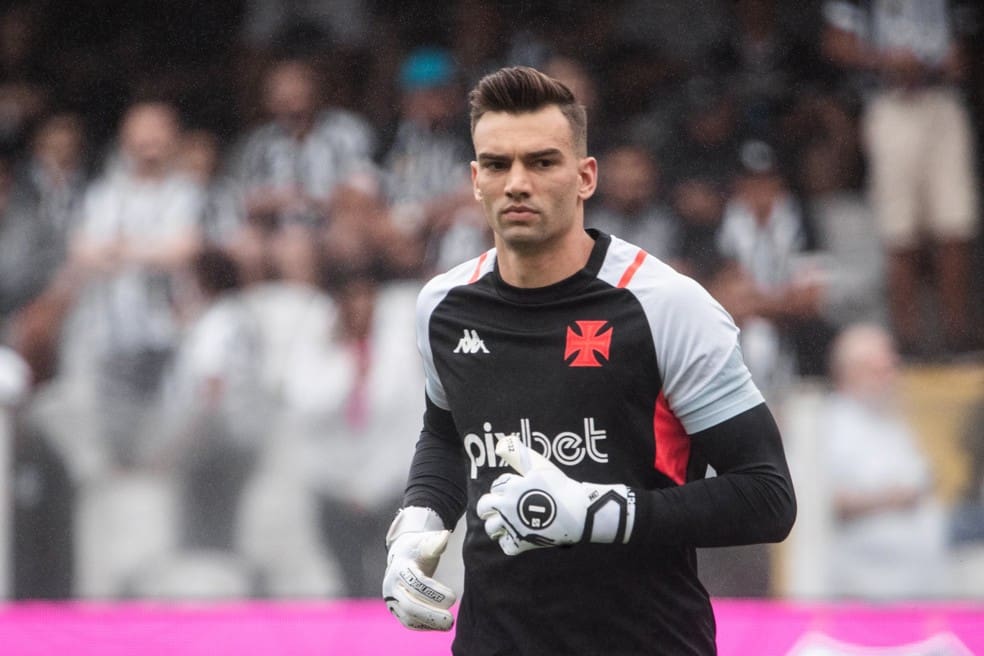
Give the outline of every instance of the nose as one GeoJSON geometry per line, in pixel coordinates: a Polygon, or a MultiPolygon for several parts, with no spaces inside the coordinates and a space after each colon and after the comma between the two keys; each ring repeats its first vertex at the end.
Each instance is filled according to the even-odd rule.
{"type": "Polygon", "coordinates": [[[512,165],[508,174],[504,191],[507,197],[514,201],[530,197],[530,180],[525,166],[520,161],[516,161],[512,165]]]}

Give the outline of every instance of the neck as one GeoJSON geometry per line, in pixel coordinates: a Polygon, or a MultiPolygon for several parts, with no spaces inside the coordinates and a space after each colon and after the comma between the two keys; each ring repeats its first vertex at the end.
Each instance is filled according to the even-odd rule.
{"type": "Polygon", "coordinates": [[[496,239],[497,255],[500,275],[505,282],[515,287],[526,288],[535,288],[548,286],[570,277],[586,265],[595,242],[584,230],[579,227],[565,234],[548,245],[542,244],[529,248],[504,243],[497,235],[496,239]]]}

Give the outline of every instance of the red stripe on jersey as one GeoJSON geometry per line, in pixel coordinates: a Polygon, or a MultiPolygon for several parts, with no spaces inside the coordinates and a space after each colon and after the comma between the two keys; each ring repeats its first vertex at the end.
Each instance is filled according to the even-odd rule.
{"type": "Polygon", "coordinates": [[[468,282],[468,284],[474,283],[478,280],[482,267],[488,255],[488,250],[479,257],[474,271],[471,277],[468,282]]]}
{"type": "Polygon", "coordinates": [[[690,440],[683,426],[668,405],[664,393],[660,391],[655,408],[653,420],[655,455],[654,464],[655,468],[675,482],[682,485],[686,482],[687,471],[690,455],[690,440]]]}
{"type": "Polygon", "coordinates": [[[642,264],[647,254],[644,250],[640,249],[633,261],[625,271],[618,282],[617,287],[622,288],[626,287],[632,279],[636,272],[642,264]]]}

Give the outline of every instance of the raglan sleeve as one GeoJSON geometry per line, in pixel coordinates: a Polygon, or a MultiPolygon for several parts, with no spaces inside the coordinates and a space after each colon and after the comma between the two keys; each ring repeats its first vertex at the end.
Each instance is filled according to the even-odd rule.
{"type": "Polygon", "coordinates": [[[657,490],[637,491],[637,522],[633,539],[662,544],[683,544],[706,547],[781,541],[788,533],[795,518],[796,503],[779,429],[744,363],[738,339],[739,330],[727,312],[698,283],[681,276],[653,292],[649,304],[643,297],[653,334],[664,393],[671,412],[677,417],[690,439],[693,457],[700,457],[714,468],[716,475],[657,490]]]}

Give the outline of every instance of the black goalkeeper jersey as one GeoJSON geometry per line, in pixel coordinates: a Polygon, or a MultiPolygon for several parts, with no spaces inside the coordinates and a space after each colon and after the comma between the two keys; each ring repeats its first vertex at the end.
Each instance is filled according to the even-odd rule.
{"type": "MultiPolygon", "coordinates": [[[[708,595],[697,578],[694,547],[632,539],[628,544],[581,544],[506,556],[486,534],[473,506],[497,476],[511,470],[493,454],[497,438],[514,432],[576,480],[610,484],[622,483],[643,491],[672,487],[703,476],[707,465],[691,451],[690,436],[763,403],[741,358],[734,321],[700,286],[628,242],[591,231],[596,243],[585,268],[568,279],[544,288],[522,289],[507,285],[498,274],[493,250],[430,281],[417,300],[418,343],[425,364],[429,420],[421,439],[460,456],[462,480],[448,483],[467,487],[467,534],[464,547],[465,581],[452,653],[463,656],[714,654],[714,620],[708,595]]],[[[410,486],[408,506],[424,504],[410,486]]]]}

